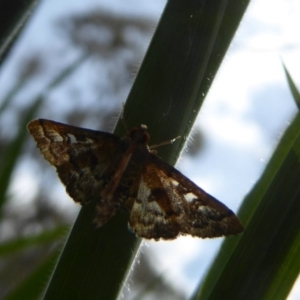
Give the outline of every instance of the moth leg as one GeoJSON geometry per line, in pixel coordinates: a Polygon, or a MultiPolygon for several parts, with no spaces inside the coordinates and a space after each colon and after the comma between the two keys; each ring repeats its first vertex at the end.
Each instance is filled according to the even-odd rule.
{"type": "MultiPolygon", "coordinates": [[[[177,140],[181,138],[181,136],[177,136],[177,137],[163,142],[153,145],[149,146],[150,151],[151,150],[155,148],[157,148],[161,146],[166,145],[172,144],[177,140]]],[[[152,151],[150,152],[153,153],[152,151]]],[[[155,155],[155,152],[154,153],[155,155]]]]}

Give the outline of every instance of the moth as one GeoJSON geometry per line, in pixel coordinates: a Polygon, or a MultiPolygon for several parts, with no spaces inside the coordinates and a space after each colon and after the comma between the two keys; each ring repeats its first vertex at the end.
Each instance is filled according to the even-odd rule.
{"type": "Polygon", "coordinates": [[[55,167],[59,177],[66,188],[67,193],[77,202],[84,205],[93,199],[97,199],[96,211],[94,221],[97,226],[101,226],[111,219],[120,208],[126,208],[130,210],[129,227],[139,237],[156,240],[163,239],[169,240],[181,235],[190,235],[202,238],[211,238],[238,234],[243,231],[243,227],[234,213],[223,204],[199,187],[173,167],[158,157],[148,146],[150,136],[145,125],[141,125],[133,128],[122,138],[110,133],[81,128],[43,119],[38,119],[28,123],[28,128],[44,157],[55,167]]]}

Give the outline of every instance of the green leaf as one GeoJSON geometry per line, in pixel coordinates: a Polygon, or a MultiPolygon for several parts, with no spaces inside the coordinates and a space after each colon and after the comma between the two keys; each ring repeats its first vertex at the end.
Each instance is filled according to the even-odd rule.
{"type": "Polygon", "coordinates": [[[300,271],[300,190],[299,186],[300,176],[300,115],[298,114],[288,129],[287,129],[262,176],[253,189],[246,198],[238,214],[246,229],[241,237],[226,239],[202,286],[200,285],[194,299],[217,299],[230,297],[232,299],[285,299],[289,293],[300,271]]]}
{"type": "MultiPolygon", "coordinates": [[[[159,149],[159,156],[170,163],[174,164],[190,131],[210,85],[224,56],[247,5],[248,1],[212,1],[178,0],[180,1],[168,1],[164,12],[125,105],[124,116],[129,127],[147,123],[151,136],[152,145],[180,135],[183,137],[179,142],[159,149]],[[228,31],[223,28],[223,24],[230,24],[228,31]]],[[[97,231],[92,223],[95,203],[92,202],[82,208],[63,251],[50,283],[44,299],[72,299],[76,298],[97,299],[116,299],[130,270],[141,240],[127,230],[128,212],[121,212],[97,231]]],[[[122,125],[119,121],[115,133],[121,136],[125,133],[122,125]]]]}
{"type": "Polygon", "coordinates": [[[34,6],[37,4],[38,0],[2,0],[0,6],[0,18],[1,22],[0,31],[0,42],[1,40],[0,49],[0,63],[3,61],[16,38],[19,34],[25,23],[28,19],[33,10],[34,6]]]}
{"type": "Polygon", "coordinates": [[[288,83],[290,89],[296,104],[298,108],[299,110],[300,108],[300,94],[296,86],[296,85],[292,79],[290,74],[284,64],[282,63],[284,70],[288,83]]]}
{"type": "Polygon", "coordinates": [[[68,226],[61,226],[51,230],[45,231],[37,235],[14,239],[15,240],[5,242],[0,244],[0,257],[6,256],[8,255],[12,255],[17,252],[27,249],[33,246],[37,246],[41,245],[45,243],[49,243],[55,241],[64,236],[67,231],[68,226]]]}
{"type": "MultiPolygon", "coordinates": [[[[66,79],[89,57],[87,54],[83,54],[74,62],[67,67],[56,76],[49,84],[44,91],[33,100],[33,104],[28,108],[27,112],[24,112],[23,117],[20,121],[19,124],[18,132],[14,140],[8,145],[2,158],[1,164],[0,181],[0,212],[2,207],[6,200],[5,196],[10,182],[11,177],[21,153],[23,145],[26,140],[27,136],[27,123],[33,119],[37,113],[44,99],[43,95],[56,87],[60,84],[66,79]]],[[[5,99],[11,99],[12,96],[18,92],[13,87],[13,89],[5,99]]],[[[7,103],[11,101],[5,100],[5,107],[7,107],[7,103]]],[[[16,86],[22,87],[23,85],[21,83],[16,86]]],[[[1,108],[0,111],[1,114],[1,108]]]]}
{"type": "Polygon", "coordinates": [[[49,276],[49,270],[55,266],[55,263],[59,255],[59,251],[55,251],[48,256],[30,276],[29,276],[18,286],[10,293],[5,298],[5,300],[14,300],[35,299],[40,299],[42,294],[45,289],[46,283],[49,276]]]}
{"type": "Polygon", "coordinates": [[[19,158],[24,142],[26,141],[27,133],[26,124],[31,120],[38,110],[41,103],[41,99],[36,99],[28,110],[28,111],[24,113],[23,119],[20,121],[20,125],[18,129],[18,132],[15,138],[8,146],[5,152],[2,163],[1,167],[0,178],[0,212],[2,207],[6,200],[5,196],[10,182],[11,177],[16,165],[17,161],[19,158]]]}

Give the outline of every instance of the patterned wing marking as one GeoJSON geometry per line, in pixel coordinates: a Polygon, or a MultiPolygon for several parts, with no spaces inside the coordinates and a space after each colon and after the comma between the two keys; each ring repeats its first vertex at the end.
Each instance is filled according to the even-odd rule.
{"type": "Polygon", "coordinates": [[[108,221],[111,215],[107,215],[107,207],[111,211],[115,212],[122,207],[131,210],[133,204],[137,197],[142,175],[142,164],[137,164],[133,161],[130,162],[121,179],[118,186],[115,191],[112,199],[109,201],[103,198],[97,204],[96,209],[96,213],[94,221],[97,227],[101,227],[104,223],[108,221]]]}
{"type": "Polygon", "coordinates": [[[133,205],[130,218],[129,224],[131,228],[138,236],[150,239],[173,239],[180,235],[188,234],[203,238],[211,238],[226,235],[233,235],[242,232],[243,228],[240,222],[233,212],[220,202],[208,194],[175,169],[157,157],[151,154],[149,161],[145,164],[137,198],[133,205]]]}
{"type": "Polygon", "coordinates": [[[109,180],[122,154],[119,149],[120,138],[114,135],[108,133],[81,128],[55,122],[48,120],[39,119],[33,121],[28,124],[28,129],[35,139],[38,147],[44,156],[56,169],[61,181],[65,184],[68,194],[77,202],[84,204],[91,200],[95,195],[99,195],[104,186],[109,180]]]}

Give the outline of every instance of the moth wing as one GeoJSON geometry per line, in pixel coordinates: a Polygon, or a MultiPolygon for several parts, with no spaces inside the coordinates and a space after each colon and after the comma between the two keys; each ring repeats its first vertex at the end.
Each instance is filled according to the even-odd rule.
{"type": "Polygon", "coordinates": [[[143,168],[138,194],[132,208],[129,224],[131,228],[138,236],[150,239],[173,239],[180,235],[188,234],[203,238],[210,238],[222,236],[233,235],[242,232],[243,228],[239,220],[232,211],[223,204],[200,188],[177,170],[154,155],[149,153],[149,159],[143,168]]]}
{"type": "Polygon", "coordinates": [[[115,163],[121,155],[119,148],[121,139],[113,134],[76,127],[48,120],[40,119],[29,122],[28,128],[36,141],[38,147],[44,156],[55,168],[69,195],[77,202],[84,204],[90,201],[96,195],[100,195],[101,191],[109,179],[115,168],[115,163]]]}

